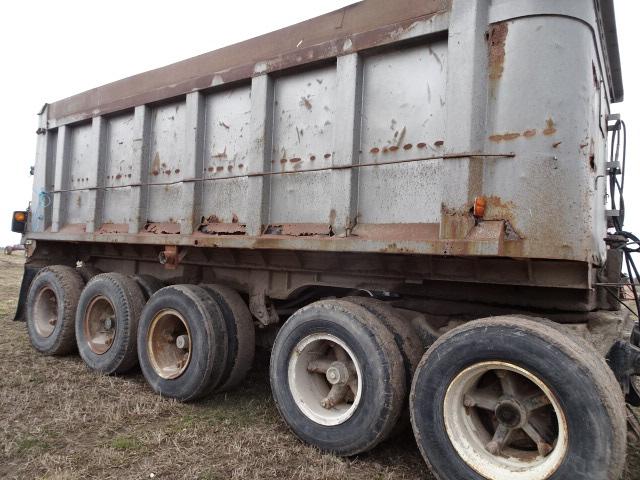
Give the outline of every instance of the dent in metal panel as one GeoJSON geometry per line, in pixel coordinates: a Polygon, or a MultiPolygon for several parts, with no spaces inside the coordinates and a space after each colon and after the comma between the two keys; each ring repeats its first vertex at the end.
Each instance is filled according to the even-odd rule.
{"type": "Polygon", "coordinates": [[[148,180],[149,184],[147,221],[152,222],[164,223],[162,222],[178,223],[182,214],[181,203],[181,184],[167,185],[154,185],[154,184],[180,181],[183,177],[182,170],[182,162],[185,152],[185,102],[181,101],[155,107],[152,111],[149,168],[148,180]]]}
{"type": "MultiPolygon", "coordinates": [[[[71,128],[69,152],[67,168],[69,168],[68,182],[67,189],[83,189],[95,184],[96,176],[97,172],[95,171],[96,165],[91,160],[92,125],[90,123],[76,126],[71,128]]],[[[67,192],[66,209],[67,207],[65,224],[84,224],[88,222],[90,215],[94,215],[89,206],[90,194],[89,190],[77,191],[67,192]]]]}
{"type": "MultiPolygon", "coordinates": [[[[105,187],[125,186],[132,183],[133,165],[132,151],[133,147],[133,113],[107,118],[105,175],[104,182],[105,187]]],[[[107,188],[104,195],[103,212],[103,224],[128,224],[130,220],[132,211],[131,204],[131,188],[121,188],[113,189],[107,188]]]]}
{"type": "MultiPolygon", "coordinates": [[[[444,152],[446,65],[447,44],[443,41],[435,43],[379,54],[365,59],[361,146],[360,163],[368,163],[396,161],[433,156],[444,152]]],[[[361,168],[358,207],[358,223],[433,223],[439,220],[440,210],[439,187],[439,171],[440,161],[427,161],[406,164],[361,168]]]]}
{"type": "MultiPolygon", "coordinates": [[[[204,178],[212,178],[248,174],[249,158],[252,140],[250,131],[251,111],[251,89],[249,85],[215,93],[206,96],[204,161],[202,174],[204,178]]],[[[206,223],[217,224],[246,224],[248,178],[234,178],[228,180],[204,182],[202,210],[206,223]]],[[[240,229],[228,228],[216,229],[212,227],[203,231],[214,233],[219,229],[221,233],[236,232],[240,229]]]]}
{"type": "MultiPolygon", "coordinates": [[[[332,166],[333,157],[333,147],[335,99],[336,67],[330,66],[279,78],[275,83],[273,146],[272,155],[272,171],[285,172],[332,166]]],[[[271,180],[271,197],[270,224],[283,223],[330,223],[331,192],[331,173],[326,171],[296,175],[273,176],[271,180]]]]}

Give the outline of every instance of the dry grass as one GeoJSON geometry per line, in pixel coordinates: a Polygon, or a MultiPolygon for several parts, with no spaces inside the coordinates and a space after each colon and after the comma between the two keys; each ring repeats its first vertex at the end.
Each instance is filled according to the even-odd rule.
{"type": "MultiPolygon", "coordinates": [[[[0,427],[0,478],[101,479],[143,478],[194,479],[329,479],[342,478],[365,479],[431,479],[410,434],[376,448],[372,453],[352,459],[343,459],[322,453],[301,443],[291,435],[278,416],[271,399],[267,378],[268,357],[264,353],[258,356],[252,375],[237,392],[215,396],[204,402],[185,405],[156,396],[146,385],[139,371],[119,378],[94,375],[87,370],[77,356],[54,358],[40,356],[30,348],[24,324],[10,321],[16,302],[23,258],[16,256],[0,258],[0,427]]],[[[630,472],[640,472],[640,454],[637,448],[633,451],[626,480],[640,479],[630,472]]]]}

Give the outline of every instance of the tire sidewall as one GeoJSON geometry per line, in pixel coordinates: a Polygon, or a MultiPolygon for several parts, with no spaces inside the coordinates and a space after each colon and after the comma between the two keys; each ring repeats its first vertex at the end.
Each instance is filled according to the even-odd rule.
{"type": "Polygon", "coordinates": [[[271,365],[271,382],[273,394],[278,408],[294,433],[305,442],[314,444],[324,450],[346,455],[354,454],[369,449],[377,440],[377,433],[382,430],[389,409],[387,400],[390,377],[389,371],[384,369],[385,361],[382,353],[377,349],[372,332],[366,333],[354,328],[353,319],[342,312],[324,312],[318,308],[295,314],[288,320],[279,333],[272,352],[271,365]],[[333,426],[320,425],[309,418],[301,411],[293,398],[289,384],[288,371],[291,354],[300,341],[313,334],[327,334],[332,335],[343,341],[352,351],[361,369],[362,389],[360,403],[351,417],[341,424],[333,426]]]}
{"type": "Polygon", "coordinates": [[[64,308],[66,293],[54,272],[47,270],[42,270],[31,283],[27,298],[27,325],[28,331],[32,345],[39,351],[43,353],[48,353],[56,350],[59,346],[62,339],[64,324],[64,308]],[[57,319],[55,327],[52,333],[47,337],[42,337],[37,331],[34,322],[34,308],[35,300],[39,294],[44,288],[48,288],[52,290],[56,298],[57,310],[57,319]]]}
{"type": "Polygon", "coordinates": [[[80,355],[84,362],[92,369],[101,373],[110,374],[119,371],[125,356],[135,355],[137,322],[136,315],[123,285],[119,285],[102,275],[98,275],[88,282],[81,295],[76,315],[76,338],[80,355]],[[84,320],[89,306],[93,300],[100,296],[106,297],[113,307],[116,320],[116,331],[111,347],[101,355],[92,351],[85,335],[84,320]]]}
{"type": "Polygon", "coordinates": [[[227,355],[226,345],[227,343],[226,332],[220,309],[205,291],[201,289],[200,301],[204,297],[209,299],[200,309],[197,302],[189,292],[179,286],[170,286],[159,290],[147,303],[142,313],[139,325],[137,341],[139,362],[145,378],[154,391],[162,395],[184,401],[188,401],[196,399],[218,384],[226,367],[227,355]],[[165,309],[177,310],[187,322],[191,337],[191,358],[185,371],[176,379],[166,379],[158,375],[152,365],[147,347],[147,339],[150,326],[156,314],[165,309]],[[215,326],[207,320],[207,313],[203,308],[209,309],[212,316],[218,316],[219,325],[215,326]]]}
{"type": "Polygon", "coordinates": [[[447,435],[443,414],[444,400],[448,387],[458,374],[470,366],[487,361],[499,361],[511,363],[527,370],[543,381],[555,396],[567,420],[568,440],[567,452],[560,466],[549,479],[579,479],[606,480],[611,454],[607,446],[612,444],[613,427],[609,419],[607,410],[593,385],[592,379],[587,369],[578,364],[571,355],[559,348],[552,348],[544,339],[531,335],[524,335],[517,329],[500,326],[488,326],[480,332],[476,329],[464,331],[434,346],[423,360],[414,381],[411,397],[412,420],[418,444],[425,458],[441,479],[452,479],[467,478],[480,480],[484,478],[468,466],[458,455],[447,435]]]}

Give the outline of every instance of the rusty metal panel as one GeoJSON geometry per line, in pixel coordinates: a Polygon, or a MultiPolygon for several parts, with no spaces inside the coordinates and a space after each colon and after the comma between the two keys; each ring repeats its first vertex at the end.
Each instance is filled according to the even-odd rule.
{"type": "MultiPolygon", "coordinates": [[[[567,0],[456,0],[452,3],[433,0],[370,0],[264,37],[114,83],[54,104],[43,111],[40,124],[49,140],[39,140],[30,239],[190,246],[253,250],[284,250],[568,260],[599,266],[603,257],[606,139],[606,123],[611,79],[597,5],[567,0]],[[484,215],[473,215],[475,198],[483,197],[484,215]]],[[[471,274],[460,267],[461,280],[471,274]]]]}
{"type": "MultiPolygon", "coordinates": [[[[364,74],[361,147],[360,163],[394,162],[442,154],[444,150],[444,129],[447,44],[445,40],[424,45],[387,52],[368,57],[364,61],[364,74]]],[[[439,221],[440,209],[440,160],[362,168],[359,178],[358,223],[433,223],[439,221]]]]}
{"type": "Polygon", "coordinates": [[[134,168],[132,152],[133,146],[133,112],[123,114],[108,118],[105,144],[105,169],[104,184],[107,189],[104,194],[102,208],[102,218],[104,224],[128,224],[132,215],[131,200],[131,188],[125,186],[131,183],[134,168]]]}
{"type": "MultiPolygon", "coordinates": [[[[210,94],[206,98],[203,176],[207,179],[214,179],[220,177],[246,174],[248,170],[251,145],[250,123],[251,119],[251,88],[247,85],[210,94]]],[[[221,181],[204,182],[203,189],[202,214],[206,225],[212,225],[203,230],[213,234],[217,230],[231,233],[239,230],[232,224],[246,224],[247,220],[246,210],[248,187],[248,180],[245,176],[221,181]],[[215,224],[231,224],[231,226],[216,229],[215,224]]]]}
{"type": "Polygon", "coordinates": [[[185,113],[186,107],[185,100],[159,106],[153,108],[151,114],[151,130],[149,154],[149,167],[147,180],[149,184],[147,221],[151,223],[179,223],[182,211],[181,206],[182,197],[180,179],[182,179],[182,171],[185,148],[185,113]]]}
{"type": "MultiPolygon", "coordinates": [[[[333,139],[336,107],[335,102],[336,69],[335,65],[277,78],[275,82],[272,166],[272,172],[292,172],[328,166],[332,166],[333,148],[333,139]]],[[[324,171],[295,175],[283,175],[272,177],[269,224],[288,223],[329,223],[331,180],[331,171],[324,171]]]]}
{"type": "Polygon", "coordinates": [[[90,191],[83,188],[95,182],[96,175],[95,164],[91,161],[92,141],[92,127],[90,123],[86,123],[70,128],[70,142],[68,155],[65,160],[68,176],[67,188],[74,191],[66,192],[64,202],[67,208],[65,224],[86,224],[93,213],[89,208],[90,191]]]}

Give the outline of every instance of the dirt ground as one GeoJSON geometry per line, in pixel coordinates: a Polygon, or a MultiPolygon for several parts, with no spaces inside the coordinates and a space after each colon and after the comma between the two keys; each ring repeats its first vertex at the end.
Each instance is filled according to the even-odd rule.
{"type": "MultiPolygon", "coordinates": [[[[50,358],[35,353],[30,347],[24,324],[11,321],[17,299],[23,256],[0,256],[0,479],[46,479],[140,479],[147,478],[186,479],[432,479],[410,434],[379,446],[372,452],[349,460],[322,453],[299,442],[281,421],[272,402],[267,377],[268,356],[265,351],[258,355],[253,372],[237,392],[213,396],[206,401],[185,405],[157,396],[147,387],[140,371],[121,377],[105,377],[90,373],[77,356],[50,358]]],[[[625,480],[640,480],[640,444],[631,447],[625,480]]]]}

